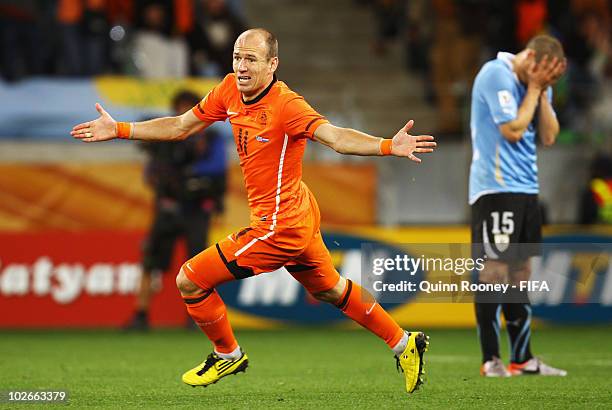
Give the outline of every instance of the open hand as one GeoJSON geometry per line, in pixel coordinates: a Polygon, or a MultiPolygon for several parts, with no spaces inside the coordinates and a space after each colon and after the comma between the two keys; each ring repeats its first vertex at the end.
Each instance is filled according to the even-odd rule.
{"type": "Polygon", "coordinates": [[[548,56],[544,56],[539,63],[533,62],[529,68],[528,67],[527,76],[529,85],[533,85],[537,87],[541,90],[543,90],[552,85],[563,75],[567,67],[566,59],[559,59],[554,56],[551,60],[548,56]]]}
{"type": "Polygon", "coordinates": [[[429,135],[423,135],[415,136],[408,134],[408,132],[414,124],[414,120],[410,120],[405,126],[396,133],[392,140],[391,151],[392,155],[403,157],[407,157],[415,162],[420,163],[421,159],[415,156],[414,153],[432,153],[437,144],[434,141],[434,137],[429,135]]]}
{"type": "Polygon", "coordinates": [[[95,107],[101,116],[95,120],[79,124],[73,127],[71,134],[75,139],[79,139],[85,142],[92,142],[109,140],[115,138],[116,138],[116,122],[102,107],[99,103],[96,103],[95,107]]]}

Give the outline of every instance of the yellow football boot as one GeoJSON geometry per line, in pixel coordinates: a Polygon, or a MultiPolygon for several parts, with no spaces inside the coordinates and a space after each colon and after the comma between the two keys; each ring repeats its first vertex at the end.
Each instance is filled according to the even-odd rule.
{"type": "Polygon", "coordinates": [[[400,370],[404,373],[407,393],[412,393],[419,388],[423,381],[424,370],[423,369],[425,363],[423,359],[424,353],[428,350],[429,342],[429,337],[421,332],[409,332],[407,347],[399,357],[396,356],[397,363],[396,363],[398,371],[400,370]]]}
{"type": "Polygon", "coordinates": [[[248,356],[243,352],[241,358],[234,360],[226,360],[219,357],[214,352],[209,355],[205,361],[198,366],[184,373],[182,377],[183,382],[194,387],[197,386],[207,386],[216,383],[223,377],[241,372],[245,372],[248,365],[248,356]]]}

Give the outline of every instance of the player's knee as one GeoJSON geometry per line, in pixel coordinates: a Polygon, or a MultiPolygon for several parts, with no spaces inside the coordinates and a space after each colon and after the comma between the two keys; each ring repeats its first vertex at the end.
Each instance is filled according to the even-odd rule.
{"type": "Polygon", "coordinates": [[[330,289],[322,292],[314,293],[313,297],[320,301],[330,303],[334,303],[338,302],[342,295],[346,286],[346,280],[341,277],[340,278],[336,285],[330,289]]]}
{"type": "Polygon", "coordinates": [[[506,283],[508,278],[508,268],[507,263],[498,261],[489,260],[484,264],[484,268],[478,273],[479,281],[485,283],[506,283]]]}
{"type": "Polygon", "coordinates": [[[194,294],[200,291],[200,288],[188,278],[184,271],[185,267],[181,267],[176,277],[176,284],[178,289],[182,295],[187,295],[194,294]]]}
{"type": "Polygon", "coordinates": [[[520,262],[513,266],[510,275],[511,280],[512,284],[518,284],[522,281],[529,281],[531,274],[531,268],[529,262],[525,261],[526,262],[520,262]]]}

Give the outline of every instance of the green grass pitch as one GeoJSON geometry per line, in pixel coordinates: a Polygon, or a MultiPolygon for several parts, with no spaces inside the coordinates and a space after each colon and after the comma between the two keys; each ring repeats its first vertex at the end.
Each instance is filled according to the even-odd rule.
{"type": "MultiPolygon", "coordinates": [[[[272,408],[315,409],[458,408],[506,407],[511,408],[612,408],[612,329],[600,327],[586,328],[552,328],[536,330],[533,339],[533,350],[552,364],[567,369],[570,374],[565,378],[523,377],[507,379],[485,379],[478,376],[479,356],[475,330],[431,330],[431,348],[426,357],[427,382],[416,394],[408,395],[403,391],[403,378],[397,373],[392,355],[384,344],[364,330],[333,330],[329,328],[293,328],[275,331],[237,331],[237,337],[250,358],[250,366],[246,373],[228,377],[207,388],[194,388],[181,384],[180,375],[203,359],[211,351],[206,338],[197,331],[154,331],[147,334],[127,334],[111,331],[0,331],[0,390],[66,389],[70,392],[68,407],[243,409],[272,408]]],[[[49,406],[22,404],[9,408],[49,408],[49,406]]]]}

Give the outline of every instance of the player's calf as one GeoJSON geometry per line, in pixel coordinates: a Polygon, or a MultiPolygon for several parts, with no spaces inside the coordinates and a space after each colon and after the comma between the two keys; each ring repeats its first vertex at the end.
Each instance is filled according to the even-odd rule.
{"type": "Polygon", "coordinates": [[[414,392],[423,382],[424,366],[423,356],[429,345],[429,339],[423,332],[405,332],[373,297],[369,292],[350,280],[341,278],[336,286],[329,291],[315,296],[320,300],[324,300],[334,303],[344,314],[382,339],[394,352],[397,362],[397,368],[404,373],[406,390],[410,393],[414,392]]]}

